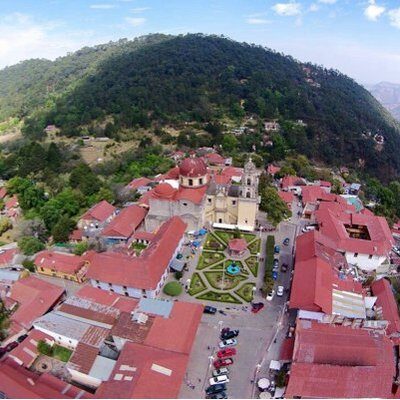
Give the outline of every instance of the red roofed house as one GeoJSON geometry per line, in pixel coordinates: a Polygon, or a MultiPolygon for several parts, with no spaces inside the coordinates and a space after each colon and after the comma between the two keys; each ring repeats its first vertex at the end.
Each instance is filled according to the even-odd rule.
{"type": "Polygon", "coordinates": [[[289,308],[322,313],[341,317],[366,319],[366,308],[361,284],[353,280],[352,276],[347,277],[343,274],[347,267],[347,263],[343,254],[325,245],[320,233],[314,230],[298,237],[296,244],[296,258],[289,308]]]}
{"type": "Polygon", "coordinates": [[[93,398],[94,396],[86,391],[60,379],[48,373],[40,375],[30,371],[27,369],[18,365],[14,360],[8,358],[0,363],[0,393],[6,398],[23,399],[21,398],[34,399],[84,399],[93,398]]]}
{"type": "Polygon", "coordinates": [[[324,209],[319,208],[315,213],[321,234],[331,241],[332,246],[344,254],[348,263],[354,265],[363,270],[368,271],[372,271],[379,267],[388,257],[394,243],[394,240],[387,222],[385,218],[363,213],[347,212],[331,210],[328,203],[324,209]]]}
{"type": "Polygon", "coordinates": [[[306,185],[306,181],[302,178],[295,176],[285,176],[282,180],[281,185],[282,189],[286,191],[292,191],[299,196],[302,192],[302,188],[306,185]]]}
{"type": "Polygon", "coordinates": [[[236,239],[231,239],[228,244],[228,249],[230,254],[236,256],[241,256],[246,252],[247,248],[247,242],[245,239],[241,238],[234,238],[236,239]]]}
{"type": "Polygon", "coordinates": [[[0,199],[3,200],[7,195],[7,190],[5,186],[4,186],[0,188],[0,199]]]}
{"type": "Polygon", "coordinates": [[[279,197],[284,201],[289,209],[292,209],[292,206],[294,200],[295,202],[295,198],[293,192],[280,191],[279,189],[278,193],[279,197]]]}
{"type": "Polygon", "coordinates": [[[18,249],[16,248],[12,248],[10,249],[0,249],[0,267],[6,267],[11,266],[13,265],[13,261],[15,257],[18,253],[18,249]]]}
{"type": "Polygon", "coordinates": [[[295,341],[293,357],[285,398],[392,398],[392,387],[396,373],[395,360],[392,342],[385,335],[362,329],[324,324],[306,320],[298,320],[295,341]]]}
{"type": "Polygon", "coordinates": [[[89,229],[96,229],[104,226],[112,220],[115,215],[116,208],[109,203],[105,200],[104,200],[92,206],[85,214],[83,214],[78,222],[78,228],[86,230],[89,229]]]}
{"type": "Polygon", "coordinates": [[[208,163],[208,164],[216,166],[225,166],[225,158],[220,155],[217,153],[208,153],[204,155],[204,157],[208,163]]]}
{"type": "Polygon", "coordinates": [[[396,300],[395,300],[391,285],[389,280],[384,278],[372,283],[371,287],[373,295],[377,297],[375,305],[375,310],[379,319],[385,320],[389,322],[389,324],[386,330],[387,334],[393,337],[400,337],[400,320],[398,308],[396,300]]]}
{"type": "Polygon", "coordinates": [[[118,293],[124,295],[139,298],[143,296],[153,298],[159,293],[164,282],[168,275],[170,262],[175,258],[183,242],[186,225],[180,217],[172,217],[158,229],[148,247],[143,251],[139,257],[125,254],[111,252],[97,253],[93,255],[87,275],[91,282],[92,286],[118,293]]]}
{"type": "Polygon", "coordinates": [[[19,206],[19,202],[17,197],[18,196],[14,195],[12,197],[5,202],[5,211],[7,216],[14,219],[18,217],[21,211],[19,206]]]}
{"type": "MultiPolygon", "coordinates": [[[[121,352],[110,378],[107,382],[102,383],[95,395],[99,398],[153,398],[174,399],[179,397],[179,393],[186,371],[189,362],[191,350],[202,315],[203,306],[199,304],[158,300],[141,299],[137,311],[132,315],[127,313],[122,314],[112,331],[112,337],[121,352]]],[[[190,361],[196,363],[195,359],[190,361]]]]}
{"type": "MultiPolygon", "coordinates": [[[[130,190],[138,190],[139,188],[146,187],[146,189],[147,189],[147,185],[151,183],[152,181],[152,180],[145,177],[139,177],[141,178],[136,178],[131,181],[127,186],[130,190]]],[[[144,192],[147,191],[147,190],[144,190],[144,192]]],[[[148,189],[150,190],[150,186],[148,189]]]]}
{"type": "Polygon", "coordinates": [[[267,173],[272,176],[273,176],[279,172],[281,168],[278,166],[272,165],[274,164],[269,164],[267,168],[267,173]]]}
{"type": "Polygon", "coordinates": [[[74,281],[80,283],[85,282],[88,263],[84,257],[68,253],[64,253],[45,250],[38,253],[35,258],[35,263],[36,271],[40,274],[57,277],[74,281]]]}
{"type": "Polygon", "coordinates": [[[145,208],[136,205],[132,205],[122,209],[112,221],[102,230],[101,235],[104,238],[110,243],[116,243],[127,242],[137,229],[141,226],[144,221],[147,211],[145,208]]]}
{"type": "Polygon", "coordinates": [[[8,298],[14,301],[18,306],[17,310],[12,313],[10,318],[11,324],[8,330],[8,336],[5,342],[9,343],[28,331],[32,326],[33,321],[37,318],[43,315],[55,306],[63,296],[64,292],[63,288],[44,281],[33,276],[29,276],[14,283],[9,294],[8,298]]]}

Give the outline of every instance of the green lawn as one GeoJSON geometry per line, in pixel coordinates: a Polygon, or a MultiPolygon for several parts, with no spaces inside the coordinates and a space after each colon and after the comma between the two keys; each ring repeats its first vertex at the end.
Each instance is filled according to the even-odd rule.
{"type": "Polygon", "coordinates": [[[197,269],[201,270],[207,267],[225,259],[224,253],[205,251],[203,251],[199,258],[199,263],[198,261],[197,269]]]}
{"type": "Polygon", "coordinates": [[[257,277],[259,264],[258,257],[254,256],[251,256],[245,260],[245,262],[247,266],[250,270],[254,277],[257,277]]]}
{"type": "Polygon", "coordinates": [[[225,272],[221,271],[213,271],[207,272],[209,271],[203,273],[212,287],[219,290],[229,290],[235,288],[239,283],[248,277],[242,276],[244,275],[230,276],[225,272]]]}
{"type": "Polygon", "coordinates": [[[226,246],[225,246],[215,237],[214,237],[212,233],[208,233],[207,237],[204,244],[204,249],[207,250],[222,251],[224,250],[226,246]]]}
{"type": "Polygon", "coordinates": [[[72,351],[64,347],[55,344],[52,349],[52,357],[59,360],[63,362],[68,362],[72,354],[72,351]]]}
{"type": "Polygon", "coordinates": [[[219,302],[233,303],[237,304],[241,304],[242,302],[231,295],[232,294],[226,293],[218,293],[213,291],[209,291],[195,298],[202,300],[207,300],[219,302]]]}
{"type": "Polygon", "coordinates": [[[198,273],[194,273],[192,276],[190,286],[188,293],[192,296],[194,296],[199,293],[206,289],[206,285],[204,283],[202,279],[198,273]]]}
{"type": "Polygon", "coordinates": [[[247,302],[251,302],[253,299],[253,287],[255,286],[254,283],[244,283],[239,289],[234,292],[245,301],[247,302]]]}
{"type": "Polygon", "coordinates": [[[135,250],[136,255],[140,255],[140,254],[143,250],[147,248],[147,245],[142,243],[136,243],[136,242],[131,245],[131,248],[135,250]]]}
{"type": "MultiPolygon", "coordinates": [[[[216,236],[222,240],[227,244],[231,239],[235,238],[236,234],[236,232],[232,231],[225,231],[217,230],[213,232],[215,236],[216,236]]],[[[255,239],[256,237],[255,235],[247,233],[240,233],[240,237],[243,238],[249,243],[255,239]]]]}
{"type": "Polygon", "coordinates": [[[248,247],[248,248],[251,254],[256,254],[260,252],[260,247],[261,243],[260,239],[255,239],[248,247]]]}

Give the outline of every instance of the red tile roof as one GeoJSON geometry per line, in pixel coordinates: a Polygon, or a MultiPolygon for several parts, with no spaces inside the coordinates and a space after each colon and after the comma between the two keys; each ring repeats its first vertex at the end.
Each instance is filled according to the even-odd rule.
{"type": "Polygon", "coordinates": [[[148,334],[145,339],[144,344],[148,346],[186,354],[190,354],[191,349],[195,338],[198,326],[202,317],[203,309],[203,305],[199,304],[178,301],[174,303],[171,313],[168,318],[157,316],[154,321],[148,334]]]}
{"type": "Polygon", "coordinates": [[[225,158],[220,155],[217,153],[207,153],[206,155],[205,153],[204,159],[205,157],[210,164],[219,165],[224,165],[225,163],[225,158]]]}
{"type": "Polygon", "coordinates": [[[178,189],[174,189],[170,184],[166,183],[161,183],[152,190],[144,194],[140,200],[140,203],[148,204],[152,199],[164,201],[168,201],[172,202],[184,200],[190,201],[193,203],[197,204],[201,203],[205,195],[207,190],[206,186],[195,188],[187,188],[181,187],[178,189]]]}
{"type": "Polygon", "coordinates": [[[390,340],[385,336],[361,329],[317,323],[313,321],[298,320],[292,366],[286,394],[288,398],[298,396],[312,398],[347,398],[370,397],[386,398],[390,396],[393,380],[396,373],[393,346],[390,340]]]}
{"type": "Polygon", "coordinates": [[[278,194],[281,199],[286,203],[292,204],[295,199],[293,192],[283,191],[278,191],[278,194]]]}
{"type": "Polygon", "coordinates": [[[7,265],[11,263],[14,257],[18,252],[18,249],[16,248],[12,248],[14,249],[4,249],[6,250],[1,249],[0,252],[0,265],[7,265]]]}
{"type": "Polygon", "coordinates": [[[282,179],[281,186],[283,188],[287,188],[297,186],[305,186],[306,184],[305,180],[302,178],[295,176],[286,176],[282,179]]]}
{"type": "Polygon", "coordinates": [[[150,289],[155,289],[158,284],[183,236],[187,225],[178,217],[172,217],[159,228],[155,235],[153,240],[145,250],[137,257],[119,253],[109,252],[95,254],[92,258],[87,277],[104,282],[117,284],[133,288],[150,289]]]}
{"type": "Polygon", "coordinates": [[[10,357],[20,365],[30,368],[30,367],[39,355],[37,348],[38,342],[41,341],[53,342],[53,338],[46,334],[38,330],[34,329],[29,332],[28,337],[21,342],[18,347],[12,350],[8,355],[10,357]]]}
{"type": "Polygon", "coordinates": [[[374,216],[358,213],[336,212],[329,208],[322,209],[320,207],[316,212],[316,218],[319,225],[319,229],[322,234],[332,240],[338,250],[367,254],[386,256],[391,249],[394,242],[388,223],[384,217],[374,216]],[[350,237],[346,230],[345,225],[354,226],[366,226],[371,240],[352,238],[350,237]]]}
{"type": "Polygon", "coordinates": [[[333,287],[334,289],[362,294],[362,285],[351,278],[339,278],[340,269],[344,269],[347,265],[344,256],[335,250],[321,243],[321,235],[316,230],[299,236],[296,243],[296,260],[290,300],[290,308],[300,309],[310,311],[325,312],[323,313],[332,314],[332,295],[333,287]]]}
{"type": "Polygon", "coordinates": [[[128,342],[125,345],[120,355],[109,380],[101,384],[99,388],[96,392],[96,397],[101,398],[152,398],[169,399],[178,398],[179,391],[186,371],[188,360],[188,355],[128,342]]]}
{"type": "Polygon", "coordinates": [[[16,195],[13,195],[10,199],[5,202],[5,209],[8,210],[13,208],[17,208],[19,205],[18,199],[16,195]]]}
{"type": "Polygon", "coordinates": [[[269,164],[267,168],[267,173],[268,173],[273,176],[280,171],[281,168],[278,166],[274,166],[273,164],[269,164]]]}
{"type": "Polygon", "coordinates": [[[83,220],[95,220],[100,222],[101,223],[105,222],[116,210],[117,209],[105,200],[102,200],[102,201],[96,204],[89,209],[81,218],[83,220]]]}
{"type": "Polygon", "coordinates": [[[23,328],[28,329],[32,326],[32,322],[37,318],[43,315],[59,301],[64,292],[63,288],[44,281],[33,276],[21,279],[13,284],[10,293],[10,298],[19,303],[19,305],[17,310],[10,317],[12,323],[11,328],[17,328],[16,332],[20,331],[23,328]]]}
{"type": "Polygon", "coordinates": [[[221,172],[222,175],[229,176],[231,180],[234,177],[242,177],[243,175],[243,169],[241,168],[230,166],[228,166],[224,168],[223,169],[221,172]]]}
{"type": "Polygon", "coordinates": [[[382,308],[383,319],[389,321],[389,325],[386,331],[389,335],[400,332],[400,320],[398,308],[392,289],[390,282],[384,278],[379,280],[372,283],[371,288],[374,296],[377,296],[376,306],[382,308]]]}
{"type": "Polygon", "coordinates": [[[132,180],[127,186],[129,189],[133,190],[137,190],[138,188],[142,186],[147,186],[150,182],[151,184],[152,180],[145,177],[140,177],[142,178],[137,178],[132,180]]]}
{"type": "Polygon", "coordinates": [[[74,241],[81,241],[83,238],[83,230],[79,229],[74,229],[69,236],[69,240],[74,241]]]}
{"type": "Polygon", "coordinates": [[[141,240],[152,241],[154,238],[154,233],[150,232],[142,231],[136,231],[132,237],[132,238],[136,240],[141,240]]]}
{"type": "Polygon", "coordinates": [[[38,253],[35,258],[35,265],[38,267],[42,267],[47,269],[51,269],[58,272],[63,273],[70,274],[74,274],[80,271],[84,267],[85,263],[85,258],[77,255],[46,250],[45,250],[38,253]]]}
{"type": "Polygon", "coordinates": [[[0,199],[4,199],[7,195],[7,191],[6,187],[1,187],[0,190],[0,199]]]}
{"type": "Polygon", "coordinates": [[[189,157],[184,159],[181,163],[179,167],[179,174],[185,177],[199,177],[203,176],[207,174],[207,167],[203,159],[202,158],[194,157],[189,157]]]}
{"type": "Polygon", "coordinates": [[[242,252],[246,250],[247,248],[247,242],[245,239],[241,238],[234,238],[236,239],[231,239],[228,244],[229,251],[230,250],[236,252],[242,252]]]}
{"type": "Polygon", "coordinates": [[[44,374],[40,376],[24,368],[19,366],[9,358],[0,363],[0,392],[2,392],[9,398],[19,399],[24,398],[32,399],[35,398],[57,399],[80,398],[93,398],[93,396],[87,392],[57,378],[49,374],[44,374]]]}
{"type": "Polygon", "coordinates": [[[132,205],[121,210],[119,214],[105,227],[101,233],[101,236],[106,237],[114,237],[128,239],[134,232],[143,221],[148,211],[142,207],[136,205],[132,205]]]}

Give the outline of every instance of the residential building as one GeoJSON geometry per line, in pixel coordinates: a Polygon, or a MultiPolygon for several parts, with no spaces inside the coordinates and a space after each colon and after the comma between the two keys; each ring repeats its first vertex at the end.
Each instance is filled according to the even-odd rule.
{"type": "Polygon", "coordinates": [[[86,279],[86,274],[88,266],[88,261],[84,256],[80,256],[68,253],[63,253],[54,251],[44,250],[36,255],[34,262],[36,270],[39,274],[70,280],[80,283],[84,282],[86,279]]]}
{"type": "Polygon", "coordinates": [[[276,132],[280,130],[280,124],[278,122],[274,121],[266,121],[264,124],[265,131],[270,132],[276,132]]]}
{"type": "Polygon", "coordinates": [[[87,212],[82,215],[77,224],[79,229],[89,230],[90,229],[97,229],[103,227],[113,219],[116,213],[116,208],[109,203],[105,199],[90,208],[87,212]]]}
{"type": "Polygon", "coordinates": [[[282,178],[281,185],[282,190],[287,191],[291,191],[295,193],[296,195],[300,195],[302,194],[302,190],[306,185],[306,181],[302,178],[295,176],[289,176],[289,175],[282,178]]]}
{"type": "Polygon", "coordinates": [[[284,191],[280,191],[279,189],[278,193],[279,197],[286,203],[287,206],[291,211],[293,203],[295,200],[295,198],[293,192],[284,191]]]}

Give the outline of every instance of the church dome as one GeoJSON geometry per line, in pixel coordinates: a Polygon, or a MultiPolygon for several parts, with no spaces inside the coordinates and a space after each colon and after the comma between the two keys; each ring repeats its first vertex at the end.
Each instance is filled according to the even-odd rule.
{"type": "Polygon", "coordinates": [[[179,167],[180,175],[186,177],[193,178],[205,176],[207,173],[207,167],[203,159],[194,157],[190,157],[183,160],[179,167]]]}
{"type": "Polygon", "coordinates": [[[175,190],[170,184],[166,183],[161,183],[155,187],[154,191],[157,197],[164,198],[169,199],[167,198],[172,198],[175,192],[175,190]]]}

